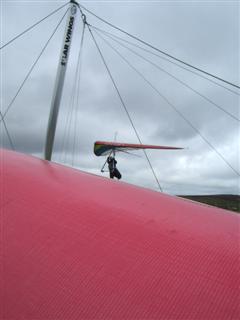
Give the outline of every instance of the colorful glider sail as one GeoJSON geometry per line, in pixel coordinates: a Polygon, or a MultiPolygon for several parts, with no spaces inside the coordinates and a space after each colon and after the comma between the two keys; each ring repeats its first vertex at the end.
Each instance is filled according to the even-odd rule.
{"type": "Polygon", "coordinates": [[[165,146],[148,145],[138,144],[133,144],[116,142],[97,141],[94,145],[94,152],[96,156],[102,156],[107,155],[114,151],[117,152],[123,152],[131,150],[142,149],[153,149],[172,150],[177,150],[182,149],[184,148],[165,146]]]}

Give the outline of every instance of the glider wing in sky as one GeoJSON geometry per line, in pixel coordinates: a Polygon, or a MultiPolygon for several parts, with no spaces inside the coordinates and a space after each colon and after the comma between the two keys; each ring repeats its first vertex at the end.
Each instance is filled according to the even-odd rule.
{"type": "Polygon", "coordinates": [[[96,156],[102,156],[110,154],[113,151],[118,152],[122,152],[131,150],[142,149],[153,149],[172,150],[177,150],[182,149],[184,148],[165,146],[150,145],[140,144],[133,144],[116,142],[97,141],[94,145],[94,152],[96,156]]]}

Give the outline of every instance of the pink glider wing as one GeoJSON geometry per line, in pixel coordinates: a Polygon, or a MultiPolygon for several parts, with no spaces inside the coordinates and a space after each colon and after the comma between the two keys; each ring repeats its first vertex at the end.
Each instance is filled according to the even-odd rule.
{"type": "Polygon", "coordinates": [[[230,212],[181,199],[116,181],[71,169],[29,156],[2,150],[0,154],[0,184],[1,188],[0,209],[1,238],[0,299],[0,318],[13,320],[24,319],[79,319],[135,319],[178,320],[189,319],[194,320],[239,319],[239,215],[230,212]]]}

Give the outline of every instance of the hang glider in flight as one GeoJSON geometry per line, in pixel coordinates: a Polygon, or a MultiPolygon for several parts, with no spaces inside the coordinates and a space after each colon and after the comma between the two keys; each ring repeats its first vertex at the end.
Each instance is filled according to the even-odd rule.
{"type": "Polygon", "coordinates": [[[94,143],[94,152],[96,156],[104,156],[108,155],[108,156],[105,162],[102,167],[101,172],[105,172],[104,169],[106,164],[108,163],[108,169],[110,176],[112,179],[115,177],[119,180],[122,176],[116,166],[117,162],[115,158],[115,156],[116,152],[120,152],[129,153],[128,151],[137,150],[151,149],[170,150],[179,150],[184,148],[165,146],[150,145],[140,144],[133,144],[116,142],[98,141],[94,143]]]}
{"type": "Polygon", "coordinates": [[[184,148],[165,146],[150,145],[140,144],[134,144],[126,143],[114,142],[100,141],[96,141],[94,145],[94,152],[96,156],[103,156],[108,155],[115,152],[123,152],[135,150],[140,149],[151,149],[170,150],[179,150],[184,148]]]}

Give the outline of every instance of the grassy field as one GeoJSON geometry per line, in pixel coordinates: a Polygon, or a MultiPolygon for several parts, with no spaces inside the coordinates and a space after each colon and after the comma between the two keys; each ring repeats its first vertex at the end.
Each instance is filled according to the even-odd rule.
{"type": "Polygon", "coordinates": [[[240,196],[238,195],[212,195],[206,196],[208,195],[198,196],[191,196],[185,195],[187,196],[180,196],[180,197],[192,200],[198,202],[204,203],[209,205],[214,206],[232,211],[240,213],[240,196]]]}

